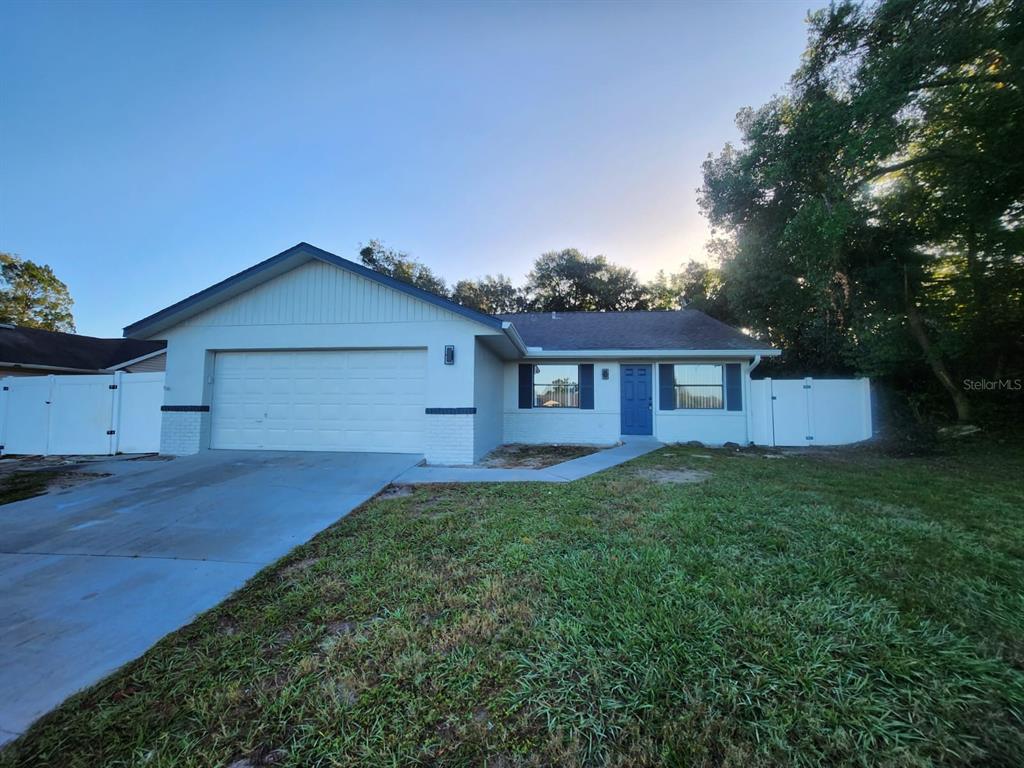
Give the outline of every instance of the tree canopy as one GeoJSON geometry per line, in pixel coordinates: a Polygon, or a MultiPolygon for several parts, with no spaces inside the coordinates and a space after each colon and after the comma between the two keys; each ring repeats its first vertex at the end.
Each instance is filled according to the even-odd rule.
{"type": "Polygon", "coordinates": [[[522,312],[615,311],[639,309],[677,309],[689,303],[723,319],[727,317],[719,270],[714,266],[692,261],[679,273],[661,273],[650,283],[642,283],[633,270],[612,263],[603,255],[590,257],[573,248],[547,252],[537,258],[523,286],[515,286],[506,275],[487,275],[480,279],[460,279],[451,289],[427,267],[404,252],[387,248],[378,240],[372,240],[360,252],[362,264],[390,276],[489,314],[501,314],[522,312]]]}
{"type": "Polygon", "coordinates": [[[75,332],[75,325],[71,309],[73,304],[68,288],[54,273],[48,265],[40,265],[12,254],[0,252],[0,322],[55,331],[75,332]]]}
{"type": "Polygon", "coordinates": [[[488,275],[479,280],[465,279],[459,280],[454,287],[450,298],[456,302],[488,314],[500,314],[522,312],[527,306],[527,299],[523,292],[512,284],[511,279],[499,273],[497,276],[488,275]]]}
{"type": "Polygon", "coordinates": [[[1022,367],[1024,204],[1024,20],[1019,3],[1008,0],[888,0],[869,7],[846,1],[811,15],[808,48],[787,92],[757,109],[742,109],[737,118],[743,141],[706,160],[700,202],[712,225],[725,235],[722,271],[725,297],[739,320],[786,350],[791,362],[809,371],[852,370],[919,383],[928,375],[943,389],[961,419],[970,418],[971,406],[960,380],[965,377],[999,377],[1022,367]]]}
{"type": "Polygon", "coordinates": [[[448,296],[449,292],[445,281],[434,274],[431,269],[413,258],[407,253],[386,247],[382,241],[373,238],[367,245],[361,247],[359,253],[363,265],[394,278],[439,295],[448,296]]]}
{"type": "Polygon", "coordinates": [[[603,256],[587,257],[575,248],[541,254],[527,277],[525,288],[531,310],[540,311],[616,311],[649,308],[649,297],[632,270],[611,263],[603,256]]]}

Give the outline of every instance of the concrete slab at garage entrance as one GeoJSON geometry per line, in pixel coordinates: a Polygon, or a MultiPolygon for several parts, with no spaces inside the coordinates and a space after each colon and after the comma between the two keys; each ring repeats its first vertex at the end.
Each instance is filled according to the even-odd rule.
{"type": "Polygon", "coordinates": [[[409,454],[210,451],[169,461],[116,461],[89,464],[89,471],[109,471],[113,475],[64,491],[0,507],[0,744],[17,736],[33,721],[69,696],[143,653],[159,639],[225,598],[255,573],[330,525],[423,458],[409,454]]]}

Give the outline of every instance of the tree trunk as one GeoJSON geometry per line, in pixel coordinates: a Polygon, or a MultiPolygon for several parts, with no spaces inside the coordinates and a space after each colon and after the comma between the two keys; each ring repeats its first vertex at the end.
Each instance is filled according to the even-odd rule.
{"type": "Polygon", "coordinates": [[[987,278],[984,264],[979,254],[976,234],[973,226],[969,226],[965,239],[965,254],[967,265],[967,270],[976,311],[980,312],[987,308],[989,300],[987,278]]]}
{"type": "Polygon", "coordinates": [[[908,297],[907,306],[907,317],[911,334],[920,347],[930,368],[935,376],[951,397],[956,409],[958,422],[965,423],[970,422],[971,412],[970,404],[963,390],[956,385],[940,355],[935,351],[931,344],[918,309],[912,299],[908,297]]]}

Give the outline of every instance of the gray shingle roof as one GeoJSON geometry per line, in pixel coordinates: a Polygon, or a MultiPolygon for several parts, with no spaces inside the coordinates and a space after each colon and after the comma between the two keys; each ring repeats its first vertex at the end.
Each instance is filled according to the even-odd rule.
{"type": "Polygon", "coordinates": [[[167,342],[116,338],[99,338],[25,327],[0,325],[0,362],[89,370],[102,370],[164,348],[167,342]]]}
{"type": "Polygon", "coordinates": [[[511,321],[528,347],[540,347],[546,350],[646,349],[709,350],[770,350],[771,346],[755,339],[695,309],[686,309],[679,311],[577,312],[553,313],[527,313],[498,315],[501,319],[511,321]]]}

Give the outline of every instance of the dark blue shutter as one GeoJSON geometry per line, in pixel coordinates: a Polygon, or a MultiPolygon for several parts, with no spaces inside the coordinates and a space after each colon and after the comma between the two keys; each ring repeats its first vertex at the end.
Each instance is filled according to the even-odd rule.
{"type": "Polygon", "coordinates": [[[581,364],[579,367],[579,407],[582,409],[594,409],[594,364],[581,364]]]}
{"type": "Polygon", "coordinates": [[[725,366],[725,376],[726,406],[728,411],[742,411],[742,394],[741,365],[738,363],[730,363],[725,366]]]}
{"type": "Polygon", "coordinates": [[[533,382],[534,366],[531,364],[519,364],[519,408],[531,408],[533,404],[533,382]]]}
{"type": "Polygon", "coordinates": [[[675,393],[674,366],[671,364],[659,364],[659,410],[675,410],[675,393]]]}

